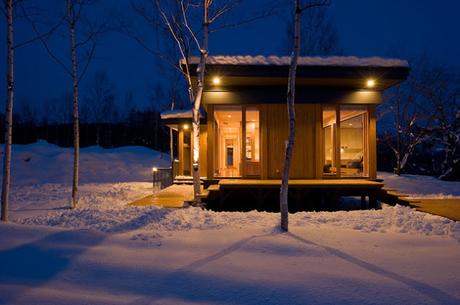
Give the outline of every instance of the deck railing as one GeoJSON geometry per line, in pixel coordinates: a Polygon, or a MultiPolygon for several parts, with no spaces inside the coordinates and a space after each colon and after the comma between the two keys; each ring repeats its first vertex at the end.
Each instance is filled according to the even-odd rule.
{"type": "Polygon", "coordinates": [[[162,189],[167,187],[173,184],[173,168],[171,167],[161,167],[163,168],[157,167],[153,167],[152,171],[153,183],[153,187],[155,188],[162,189]]]}

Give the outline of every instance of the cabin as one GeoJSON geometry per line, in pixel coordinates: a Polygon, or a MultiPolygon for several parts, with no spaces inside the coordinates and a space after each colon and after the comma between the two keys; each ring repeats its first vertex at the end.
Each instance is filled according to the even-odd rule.
{"type": "MultiPolygon", "coordinates": [[[[290,174],[290,197],[297,187],[300,194],[293,194],[301,204],[307,196],[323,203],[332,200],[325,198],[325,193],[334,194],[334,199],[349,194],[369,197],[371,204],[376,200],[365,186],[377,183],[376,152],[376,108],[383,100],[383,92],[405,80],[409,72],[408,61],[396,59],[345,57],[300,57],[298,62],[295,101],[296,123],[296,138],[290,174]],[[363,189],[352,193],[351,189],[358,189],[360,184],[363,189]],[[324,195],[313,196],[313,192],[324,195]]],[[[261,193],[267,194],[270,188],[279,192],[279,185],[284,163],[284,154],[288,132],[288,120],[286,98],[290,57],[266,56],[210,56],[207,60],[200,129],[200,173],[206,189],[210,185],[218,185],[210,188],[220,205],[225,206],[229,199],[225,197],[225,189],[238,193],[244,189],[256,194],[251,202],[258,202],[259,207],[268,201],[261,193]]],[[[161,113],[165,124],[177,132],[177,175],[183,177],[190,176],[192,169],[193,142],[191,138],[191,110],[178,110],[161,113]]],[[[191,59],[191,71],[195,71],[199,60],[198,56],[191,59]]],[[[192,80],[196,83],[196,74],[192,74],[192,80]]]]}

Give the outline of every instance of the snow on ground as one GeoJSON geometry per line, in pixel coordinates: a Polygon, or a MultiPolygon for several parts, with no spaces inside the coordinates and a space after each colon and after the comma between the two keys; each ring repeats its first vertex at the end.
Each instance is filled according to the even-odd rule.
{"type": "Polygon", "coordinates": [[[378,172],[378,178],[384,179],[385,186],[396,189],[399,192],[409,195],[415,198],[453,198],[457,197],[460,198],[460,181],[443,181],[431,176],[413,175],[404,175],[398,176],[391,173],[383,172],[378,172]]]}
{"type": "MultiPolygon", "coordinates": [[[[41,142],[32,145],[14,146],[13,172],[15,176],[11,196],[11,224],[0,224],[0,304],[340,304],[460,304],[460,272],[457,265],[460,260],[460,223],[399,206],[387,207],[377,211],[305,212],[290,215],[290,233],[284,234],[276,230],[280,215],[272,213],[218,213],[197,208],[175,209],[126,206],[128,202],[151,193],[150,167],[167,164],[156,152],[142,148],[122,148],[108,151],[95,147],[83,149],[82,158],[87,163],[81,167],[80,206],[74,210],[67,209],[70,192],[69,166],[72,151],[41,142]]],[[[444,187],[442,193],[455,195],[454,189],[444,187]]]]}

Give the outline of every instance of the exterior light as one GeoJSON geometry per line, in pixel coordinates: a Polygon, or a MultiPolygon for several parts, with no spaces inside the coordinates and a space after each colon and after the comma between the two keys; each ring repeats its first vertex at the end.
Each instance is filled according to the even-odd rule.
{"type": "Polygon", "coordinates": [[[369,89],[370,88],[374,87],[376,83],[374,79],[369,79],[366,81],[366,85],[369,89]]]}
{"type": "Polygon", "coordinates": [[[157,167],[153,167],[152,170],[152,172],[157,172],[158,170],[158,168],[157,167]]]}
{"type": "Polygon", "coordinates": [[[189,126],[186,124],[184,124],[183,127],[184,130],[188,130],[189,126]]]}
{"type": "Polygon", "coordinates": [[[221,79],[218,77],[214,77],[212,81],[213,84],[215,85],[219,85],[221,83],[221,79]]]}

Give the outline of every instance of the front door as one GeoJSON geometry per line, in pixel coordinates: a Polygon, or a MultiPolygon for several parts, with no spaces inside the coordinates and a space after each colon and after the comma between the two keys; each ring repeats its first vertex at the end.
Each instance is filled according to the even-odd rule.
{"type": "Polygon", "coordinates": [[[214,168],[214,175],[217,177],[249,177],[260,176],[260,139],[259,116],[259,110],[253,107],[235,106],[216,106],[214,112],[215,125],[214,150],[215,157],[214,168]]]}

